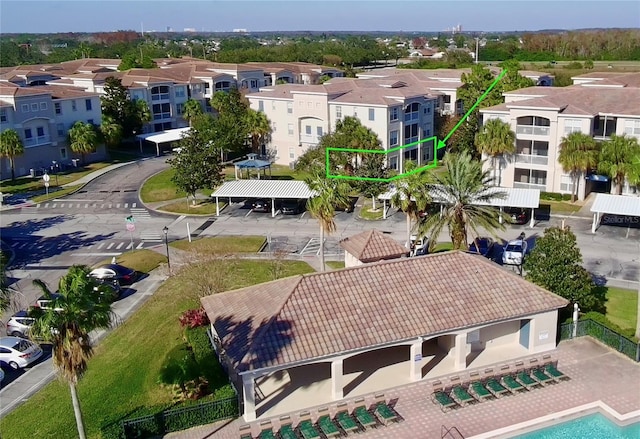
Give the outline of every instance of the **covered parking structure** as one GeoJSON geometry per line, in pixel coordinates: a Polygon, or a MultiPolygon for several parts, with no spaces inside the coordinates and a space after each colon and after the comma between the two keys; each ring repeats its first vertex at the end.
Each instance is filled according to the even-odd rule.
{"type": "Polygon", "coordinates": [[[220,216],[220,211],[218,202],[220,198],[228,198],[230,204],[232,198],[244,198],[271,199],[272,217],[276,216],[275,199],[308,199],[314,196],[315,192],[311,190],[304,181],[292,180],[237,180],[226,182],[210,195],[216,200],[216,216],[220,216]]]}
{"type": "Polygon", "coordinates": [[[640,217],[640,197],[635,197],[631,196],[606,194],[598,193],[590,210],[593,212],[592,233],[595,233],[600,224],[602,214],[608,214],[635,217],[640,217]]]}
{"type": "MultiPolygon", "coordinates": [[[[487,189],[490,192],[502,192],[506,193],[506,198],[496,198],[488,202],[480,202],[473,203],[479,205],[489,205],[499,208],[500,214],[500,223],[503,222],[504,207],[514,207],[518,208],[531,209],[530,227],[533,228],[535,224],[535,219],[534,210],[539,207],[540,197],[540,190],[536,189],[514,188],[492,187],[487,189]]],[[[387,205],[397,191],[393,188],[377,197],[383,201],[383,218],[386,219],[388,209],[387,205]]],[[[433,202],[441,205],[441,210],[443,205],[449,202],[434,192],[431,196],[433,202]]]]}
{"type": "Polygon", "coordinates": [[[139,141],[141,151],[142,153],[142,149],[143,141],[148,141],[154,143],[156,146],[157,156],[161,155],[160,154],[160,144],[173,142],[181,140],[191,128],[189,126],[184,128],[172,129],[154,133],[142,134],[136,135],[136,137],[139,141]]]}

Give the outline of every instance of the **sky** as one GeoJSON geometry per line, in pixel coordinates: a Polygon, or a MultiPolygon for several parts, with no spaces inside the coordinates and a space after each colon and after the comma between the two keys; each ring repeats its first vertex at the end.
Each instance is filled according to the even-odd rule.
{"type": "Polygon", "coordinates": [[[416,0],[412,1],[394,0],[290,0],[286,1],[260,0],[47,0],[1,0],[0,5],[0,33],[100,32],[119,30],[157,31],[194,29],[198,31],[222,32],[243,29],[252,31],[442,31],[460,24],[463,31],[530,31],[550,29],[611,28],[640,28],[640,0],[500,0],[494,1],[474,0],[416,0]]]}

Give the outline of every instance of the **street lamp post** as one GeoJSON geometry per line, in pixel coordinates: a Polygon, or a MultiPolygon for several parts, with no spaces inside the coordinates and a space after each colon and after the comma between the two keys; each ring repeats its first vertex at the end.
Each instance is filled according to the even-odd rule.
{"type": "Polygon", "coordinates": [[[171,275],[170,258],[168,242],[168,233],[169,229],[166,225],[163,229],[165,239],[165,243],[167,259],[167,263],[169,274],[170,275],[171,275]]]}

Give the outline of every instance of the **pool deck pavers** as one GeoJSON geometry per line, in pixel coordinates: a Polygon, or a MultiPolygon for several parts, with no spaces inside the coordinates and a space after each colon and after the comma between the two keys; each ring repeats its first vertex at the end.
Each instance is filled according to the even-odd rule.
{"type": "MultiPolygon", "coordinates": [[[[422,381],[385,391],[387,401],[391,400],[396,411],[403,417],[402,421],[362,432],[356,436],[365,439],[392,438],[442,438],[442,428],[456,427],[464,438],[480,437],[511,437],[487,434],[494,431],[599,401],[603,402],[621,415],[640,414],[640,365],[588,337],[561,342],[553,355],[558,362],[558,368],[572,379],[514,395],[488,400],[444,413],[430,399],[431,385],[429,381],[422,381]]],[[[241,418],[236,420],[207,425],[165,435],[165,439],[236,439],[240,437],[239,426],[246,424],[241,418]]],[[[252,423],[254,436],[260,432],[260,420],[252,423]]],[[[332,415],[336,410],[335,404],[330,408],[332,415]]],[[[280,424],[275,419],[272,424],[277,428],[280,424]]],[[[297,417],[295,413],[290,416],[295,423],[297,417]]]]}

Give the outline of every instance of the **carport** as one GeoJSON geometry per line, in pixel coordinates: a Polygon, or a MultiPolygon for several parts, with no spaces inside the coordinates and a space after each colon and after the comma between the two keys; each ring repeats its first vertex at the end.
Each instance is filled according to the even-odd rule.
{"type": "Polygon", "coordinates": [[[182,139],[191,128],[186,126],[185,128],[181,128],[163,131],[154,133],[142,134],[137,135],[136,138],[139,140],[141,152],[142,152],[142,141],[148,141],[156,144],[157,156],[161,155],[160,154],[159,145],[162,143],[174,142],[182,139]]]}
{"type": "MultiPolygon", "coordinates": [[[[478,202],[473,204],[482,205],[488,205],[498,207],[500,211],[500,223],[503,223],[503,213],[505,207],[527,208],[531,208],[531,214],[530,227],[533,228],[535,223],[534,209],[539,207],[540,194],[540,190],[536,189],[514,188],[493,187],[488,190],[495,192],[505,192],[507,196],[503,199],[495,199],[488,203],[478,202]]],[[[394,188],[378,196],[378,199],[383,200],[383,219],[386,219],[388,210],[387,203],[392,198],[396,191],[394,188]]],[[[432,195],[433,202],[439,204],[446,204],[447,200],[442,199],[435,195],[432,195]]]]}
{"type": "Polygon", "coordinates": [[[592,225],[592,233],[595,233],[600,224],[601,216],[603,213],[616,215],[640,217],[640,197],[636,197],[623,195],[615,195],[598,193],[590,210],[594,213],[592,225]]]}
{"type": "Polygon", "coordinates": [[[315,192],[311,190],[304,181],[292,180],[236,180],[226,182],[214,192],[210,195],[216,199],[216,217],[220,214],[218,202],[220,198],[228,198],[231,204],[231,198],[254,198],[271,199],[272,217],[276,217],[275,202],[276,199],[308,199],[314,196],[315,192]]]}

